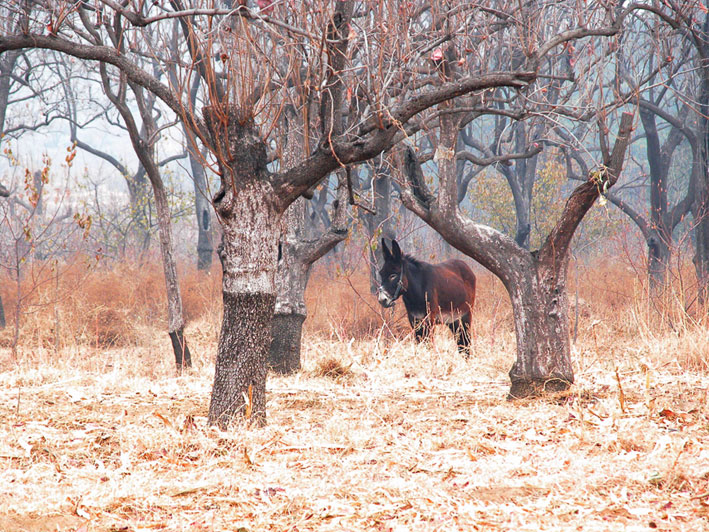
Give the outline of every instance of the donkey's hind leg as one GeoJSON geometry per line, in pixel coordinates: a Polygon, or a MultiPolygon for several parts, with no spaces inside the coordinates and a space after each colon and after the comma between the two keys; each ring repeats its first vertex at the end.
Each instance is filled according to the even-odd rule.
{"type": "Polygon", "coordinates": [[[469,313],[459,319],[448,324],[455,337],[459,352],[463,353],[467,359],[470,355],[471,333],[471,314],[469,313]]]}

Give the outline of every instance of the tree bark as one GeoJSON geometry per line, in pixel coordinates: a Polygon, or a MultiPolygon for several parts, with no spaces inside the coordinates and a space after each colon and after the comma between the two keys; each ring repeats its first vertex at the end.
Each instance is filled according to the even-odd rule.
{"type": "Polygon", "coordinates": [[[213,389],[209,412],[209,423],[225,427],[235,415],[245,415],[260,425],[266,422],[265,399],[266,371],[272,335],[272,321],[276,296],[274,277],[277,266],[277,248],[280,216],[272,202],[272,190],[268,184],[256,182],[228,189],[223,198],[214,201],[222,222],[223,232],[223,245],[220,256],[223,266],[223,292],[224,314],[218,348],[213,389]]]}
{"type": "Polygon", "coordinates": [[[161,179],[157,175],[150,178],[154,194],[158,221],[160,246],[166,285],[168,309],[168,333],[171,339],[177,370],[181,372],[184,367],[192,367],[191,354],[184,337],[184,317],[174,251],[169,207],[165,190],[161,179]]]}
{"type": "Polygon", "coordinates": [[[282,223],[283,231],[279,242],[278,257],[278,267],[276,277],[276,300],[269,360],[269,366],[277,373],[286,374],[298,371],[301,366],[300,353],[302,325],[306,317],[306,308],[304,295],[309,275],[310,266],[304,263],[301,250],[306,212],[306,199],[301,197],[291,204],[283,215],[282,223]]]}
{"type": "MultiPolygon", "coordinates": [[[[246,289],[236,290],[224,287],[223,298],[224,313],[219,341],[214,381],[208,416],[208,424],[217,424],[222,428],[227,428],[232,419],[237,415],[241,415],[261,426],[266,420],[266,364],[271,336],[271,328],[267,326],[271,322],[276,294],[263,292],[250,292],[246,289]]],[[[232,269],[224,275],[236,273],[232,269]]]]}
{"type": "Polygon", "coordinates": [[[301,369],[301,354],[302,332],[303,324],[307,315],[293,312],[289,313],[277,309],[273,317],[272,334],[272,338],[269,355],[269,367],[275,372],[281,374],[289,374],[297,372],[301,369]]]}
{"type": "Polygon", "coordinates": [[[221,174],[221,187],[213,199],[213,204],[222,223],[223,233],[220,257],[223,268],[223,280],[222,284],[224,313],[218,348],[213,389],[209,412],[209,423],[226,427],[235,416],[244,415],[259,424],[266,422],[265,395],[266,372],[272,333],[272,320],[276,296],[274,279],[278,262],[278,244],[282,211],[268,174],[266,147],[252,118],[245,116],[237,106],[206,106],[204,116],[221,174]]]}
{"type": "Polygon", "coordinates": [[[701,77],[700,92],[698,98],[699,109],[697,119],[698,159],[700,167],[698,179],[695,186],[695,199],[692,210],[695,226],[695,254],[693,260],[698,281],[698,299],[701,304],[705,304],[709,299],[709,114],[709,67],[706,63],[709,56],[709,15],[705,15],[702,33],[698,45],[701,62],[698,66],[698,70],[701,77]]]}
{"type": "Polygon", "coordinates": [[[277,295],[273,326],[273,338],[270,351],[270,366],[274,371],[284,374],[291,373],[299,370],[301,366],[301,352],[302,326],[307,314],[305,302],[305,293],[313,264],[347,237],[347,204],[345,179],[341,170],[338,174],[337,198],[333,201],[332,222],[328,230],[315,240],[304,239],[305,201],[302,197],[294,202],[285,213],[283,226],[285,230],[279,245],[279,260],[276,278],[277,295]]]}
{"type": "Polygon", "coordinates": [[[529,263],[522,269],[509,272],[513,277],[509,292],[512,302],[517,342],[517,355],[515,363],[509,373],[511,384],[509,398],[520,398],[539,395],[546,392],[564,391],[573,383],[574,377],[570,357],[570,345],[568,311],[569,307],[566,285],[566,275],[569,258],[567,253],[560,261],[539,260],[533,255],[529,255],[529,263]]]}

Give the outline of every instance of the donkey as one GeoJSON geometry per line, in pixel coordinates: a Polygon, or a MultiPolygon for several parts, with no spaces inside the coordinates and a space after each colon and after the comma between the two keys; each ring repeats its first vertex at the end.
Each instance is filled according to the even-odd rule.
{"type": "Polygon", "coordinates": [[[392,306],[401,295],[405,306],[409,322],[415,334],[416,341],[420,342],[429,336],[435,324],[446,324],[454,334],[458,346],[458,350],[468,356],[471,339],[472,312],[475,296],[476,278],[469,266],[461,260],[451,260],[438,264],[430,264],[403,254],[396,240],[392,240],[392,249],[388,248],[383,238],[382,247],[384,264],[379,273],[381,283],[378,290],[378,301],[385,309],[392,306]]]}

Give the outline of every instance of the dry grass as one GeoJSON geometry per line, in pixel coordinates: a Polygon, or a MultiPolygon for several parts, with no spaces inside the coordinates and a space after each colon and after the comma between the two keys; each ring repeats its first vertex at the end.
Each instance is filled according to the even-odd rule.
{"type": "MultiPolygon", "coordinates": [[[[479,287],[474,355],[467,361],[457,354],[452,338],[442,327],[431,344],[413,345],[401,316],[365,312],[371,302],[363,279],[331,279],[317,274],[309,298],[313,312],[307,323],[300,374],[268,377],[268,425],[260,430],[238,425],[225,432],[206,425],[219,320],[212,280],[189,283],[186,291],[201,307],[186,331],[198,364],[191,373],[175,377],[169,341],[160,328],[159,304],[154,324],[139,315],[142,331],[133,345],[97,348],[90,343],[74,342],[56,351],[29,338],[15,361],[7,348],[0,348],[0,475],[0,530],[30,531],[367,530],[705,530],[709,525],[709,331],[695,316],[656,327],[629,274],[598,271],[582,281],[579,338],[572,350],[577,381],[571,393],[539,401],[506,402],[507,374],[515,356],[509,309],[501,287],[484,276],[479,287]]],[[[131,289],[129,298],[140,300],[141,289],[131,289]]]]}

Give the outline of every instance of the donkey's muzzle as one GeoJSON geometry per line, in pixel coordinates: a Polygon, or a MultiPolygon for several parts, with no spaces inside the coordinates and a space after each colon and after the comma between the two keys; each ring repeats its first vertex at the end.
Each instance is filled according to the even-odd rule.
{"type": "Polygon", "coordinates": [[[378,290],[378,300],[379,304],[385,308],[389,308],[393,306],[396,301],[390,297],[381,286],[378,290]]]}

